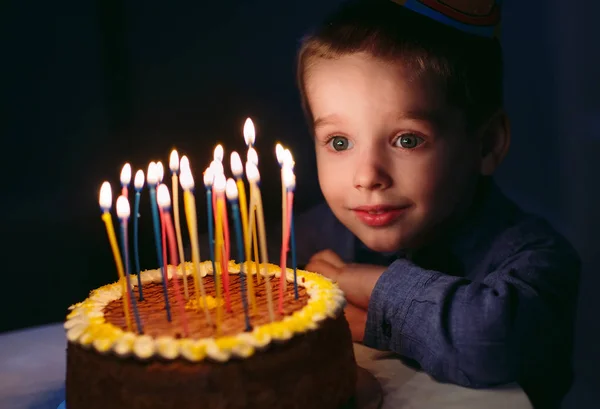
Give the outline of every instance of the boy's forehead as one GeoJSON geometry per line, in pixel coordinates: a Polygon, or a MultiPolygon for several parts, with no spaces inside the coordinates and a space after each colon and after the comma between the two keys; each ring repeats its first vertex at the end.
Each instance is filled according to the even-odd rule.
{"type": "Polygon", "coordinates": [[[418,76],[400,62],[391,62],[372,57],[361,53],[343,56],[335,59],[321,59],[313,64],[306,77],[306,93],[310,107],[313,112],[316,125],[341,119],[337,111],[349,106],[355,106],[362,104],[378,108],[380,112],[399,120],[406,119],[413,119],[438,123],[443,122],[451,110],[446,101],[445,92],[438,83],[425,75],[418,76]]]}

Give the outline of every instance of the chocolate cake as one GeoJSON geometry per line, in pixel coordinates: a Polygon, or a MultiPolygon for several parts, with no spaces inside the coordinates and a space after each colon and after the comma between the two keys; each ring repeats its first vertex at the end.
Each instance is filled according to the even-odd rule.
{"type": "MultiPolygon", "coordinates": [[[[88,299],[71,307],[65,326],[68,341],[67,354],[66,409],[261,408],[337,409],[351,404],[356,386],[356,369],[349,327],[343,313],[344,299],[342,292],[334,283],[319,275],[299,270],[297,274],[298,298],[294,296],[293,271],[288,269],[283,315],[276,313],[272,322],[267,307],[266,279],[270,280],[274,296],[279,293],[279,266],[268,265],[268,277],[254,277],[255,307],[248,302],[250,328],[246,327],[242,300],[240,266],[230,262],[229,270],[230,312],[225,307],[223,298],[217,296],[211,262],[204,262],[200,270],[207,297],[198,304],[190,262],[185,264],[183,270],[171,268],[169,273],[178,271],[167,279],[167,291],[171,306],[171,322],[167,318],[165,307],[161,270],[145,271],[141,275],[144,300],[136,302],[144,333],[128,330],[123,308],[122,287],[120,283],[111,284],[93,291],[88,299]],[[184,276],[188,281],[190,298],[185,301],[185,314],[189,333],[184,333],[182,317],[176,303],[174,279],[182,289],[184,276]],[[209,308],[211,323],[207,321],[203,303],[209,308]],[[222,315],[217,329],[216,311],[219,307],[222,315]]],[[[139,300],[138,287],[133,285],[133,295],[139,300]]],[[[132,275],[131,284],[137,283],[136,277],[132,275]]]]}

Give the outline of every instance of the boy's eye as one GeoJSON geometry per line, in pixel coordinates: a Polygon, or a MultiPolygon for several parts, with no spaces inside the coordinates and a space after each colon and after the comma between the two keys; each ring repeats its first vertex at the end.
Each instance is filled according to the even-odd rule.
{"type": "Polygon", "coordinates": [[[411,149],[415,148],[425,142],[423,138],[415,134],[409,133],[401,135],[395,142],[395,145],[402,148],[407,149],[411,149]]]}
{"type": "Polygon", "coordinates": [[[346,137],[340,136],[335,136],[330,139],[329,143],[334,150],[339,151],[343,151],[351,148],[352,146],[351,142],[346,137]]]}

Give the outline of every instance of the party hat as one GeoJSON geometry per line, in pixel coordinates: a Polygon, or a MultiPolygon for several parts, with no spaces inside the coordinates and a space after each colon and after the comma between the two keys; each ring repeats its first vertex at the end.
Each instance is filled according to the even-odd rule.
{"type": "Polygon", "coordinates": [[[391,0],[412,10],[444,24],[449,25],[465,32],[485,37],[499,36],[501,7],[502,0],[391,0]]]}

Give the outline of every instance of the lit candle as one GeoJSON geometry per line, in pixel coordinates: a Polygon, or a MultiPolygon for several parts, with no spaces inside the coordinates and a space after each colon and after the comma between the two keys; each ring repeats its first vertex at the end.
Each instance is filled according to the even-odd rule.
{"type": "Polygon", "coordinates": [[[212,263],[213,271],[216,271],[215,266],[215,252],[214,247],[215,241],[213,225],[214,227],[213,212],[212,188],[214,179],[214,175],[210,167],[205,170],[203,175],[203,179],[205,187],[206,192],[207,204],[208,226],[209,238],[209,244],[210,258],[212,263]]]}
{"type": "Polygon", "coordinates": [[[170,305],[168,297],[166,277],[166,272],[164,268],[162,247],[161,242],[161,225],[159,219],[159,212],[156,197],[156,186],[158,182],[158,171],[156,163],[152,162],[149,165],[147,173],[147,182],[149,187],[151,208],[153,217],[153,226],[158,263],[160,267],[162,275],[163,293],[167,318],[170,323],[171,317],[170,305]]]}
{"type": "Polygon", "coordinates": [[[291,228],[290,236],[292,260],[292,265],[294,277],[294,291],[295,299],[298,300],[299,296],[298,290],[297,273],[296,245],[295,240],[295,236],[294,217],[293,210],[290,213],[290,230],[291,228]]]}
{"type": "Polygon", "coordinates": [[[175,222],[175,229],[177,242],[177,246],[179,253],[179,260],[181,260],[180,266],[184,287],[184,295],[186,300],[189,299],[187,277],[185,274],[184,261],[184,251],[183,247],[180,223],[179,205],[178,180],[178,175],[180,167],[178,151],[174,150],[171,152],[169,165],[172,175],[173,206],[173,215],[175,222]]]}
{"type": "MultiPolygon", "coordinates": [[[[247,118],[244,125],[243,131],[245,143],[248,147],[247,156],[247,161],[258,167],[258,155],[256,151],[253,147],[256,136],[254,124],[250,118],[247,118]]],[[[254,261],[253,265],[254,267],[253,271],[256,276],[257,283],[261,282],[261,276],[258,272],[258,265],[259,261],[258,250],[258,239],[256,229],[253,229],[251,236],[249,233],[249,240],[252,239],[252,247],[254,251],[254,261]]],[[[252,207],[249,208],[250,215],[250,219],[249,223],[255,223],[256,219],[256,209],[252,207]]]]}
{"type": "Polygon", "coordinates": [[[243,130],[243,134],[245,142],[248,147],[248,148],[252,148],[255,142],[256,137],[255,128],[253,122],[251,118],[247,118],[244,124],[243,130]]]}
{"type": "Polygon", "coordinates": [[[226,248],[226,244],[222,241],[228,239],[226,218],[227,220],[227,214],[225,206],[224,197],[226,186],[226,180],[224,174],[216,175],[215,174],[214,189],[216,197],[217,211],[216,236],[217,243],[216,248],[217,254],[217,258],[221,263],[221,274],[224,292],[226,311],[231,313],[229,282],[229,272],[228,268],[229,260],[229,256],[226,248]]]}
{"type": "MultiPolygon", "coordinates": [[[[200,256],[197,225],[195,198],[193,194],[194,184],[194,180],[189,167],[181,166],[180,181],[182,186],[184,198],[184,206],[188,228],[191,244],[191,252],[194,275],[194,281],[196,289],[196,301],[198,306],[200,306],[200,294],[202,301],[203,308],[208,325],[212,325],[212,320],[209,311],[206,299],[206,294],[204,285],[200,275],[200,256]]],[[[184,156],[181,161],[182,165],[187,158],[184,156]]]]}
{"type": "Polygon", "coordinates": [[[158,186],[157,197],[158,205],[162,210],[164,217],[164,227],[167,233],[170,253],[170,260],[173,268],[172,275],[172,279],[174,286],[175,294],[175,298],[179,308],[179,312],[182,322],[185,337],[189,337],[189,331],[184,302],[181,296],[178,280],[176,274],[176,268],[179,262],[176,245],[176,240],[170,211],[171,205],[171,201],[167,185],[161,184],[158,186]]]}
{"type": "Polygon", "coordinates": [[[128,244],[128,220],[130,216],[130,208],[128,200],[126,196],[121,196],[117,199],[116,208],[118,217],[121,221],[121,247],[124,258],[125,272],[127,287],[127,291],[128,301],[131,302],[137,327],[138,333],[142,334],[143,330],[137,307],[136,299],[133,295],[130,278],[130,266],[128,244]]]}
{"type": "MultiPolygon", "coordinates": [[[[266,270],[268,261],[266,242],[266,234],[264,222],[264,215],[261,196],[259,186],[260,175],[258,169],[253,163],[247,162],[246,167],[246,175],[250,184],[251,198],[250,208],[256,208],[257,224],[257,228],[260,240],[261,260],[261,274],[264,276],[267,296],[267,303],[270,321],[273,322],[275,318],[273,309],[272,292],[270,279],[266,270]]],[[[254,227],[252,222],[250,226],[251,231],[254,227]]]]}
{"type": "MultiPolygon", "coordinates": [[[[241,216],[241,220],[243,235],[243,240],[245,261],[250,265],[250,239],[248,235],[248,213],[244,182],[242,178],[243,172],[243,167],[239,153],[233,151],[230,159],[232,172],[236,181],[237,196],[239,196],[239,205],[241,216]]],[[[254,286],[252,274],[251,272],[248,279],[248,295],[252,308],[253,313],[256,313],[256,302],[254,292],[254,286]]]]}
{"type": "Polygon", "coordinates": [[[143,299],[143,292],[141,278],[141,271],[139,259],[139,241],[138,237],[139,225],[139,207],[140,203],[141,191],[144,185],[144,172],[141,170],[137,170],[134,181],[134,185],[136,193],[135,195],[134,214],[133,220],[134,228],[134,253],[135,265],[138,283],[139,298],[141,302],[143,299]]]}
{"type": "MultiPolygon", "coordinates": [[[[215,179],[220,174],[224,174],[224,168],[222,163],[224,156],[224,150],[222,145],[218,144],[215,148],[213,155],[213,165],[212,163],[215,179]]],[[[230,256],[230,242],[228,224],[228,217],[221,218],[224,224],[223,229],[226,260],[229,260],[230,256]]],[[[223,201],[224,199],[224,191],[225,187],[223,187],[223,201]]],[[[216,195],[213,198],[213,200],[217,200],[216,195]]],[[[223,280],[228,280],[228,277],[223,280]]],[[[225,208],[224,202],[223,204],[224,208],[225,208]]]]}
{"type": "MultiPolygon", "coordinates": [[[[295,240],[294,217],[291,203],[288,203],[288,216],[290,228],[290,233],[292,264],[294,272],[294,289],[295,299],[298,299],[297,273],[296,250],[295,240]]],[[[293,157],[289,149],[285,149],[283,157],[283,166],[289,168],[291,172],[290,173],[287,189],[288,201],[291,200],[293,203],[293,198],[295,187],[296,179],[293,171],[295,164],[293,157]]],[[[286,251],[290,249],[287,247],[286,251]]]]}
{"type": "MultiPolygon", "coordinates": [[[[224,169],[223,164],[219,161],[213,160],[209,166],[213,180],[218,175],[224,173],[224,169]]],[[[214,183],[211,186],[211,192],[212,208],[215,212],[213,212],[213,222],[216,222],[216,195],[214,193],[214,183]]]]}
{"type": "Polygon", "coordinates": [[[246,297],[246,282],[251,281],[246,279],[246,274],[244,254],[244,249],[242,237],[242,229],[239,215],[238,196],[238,191],[236,183],[233,179],[228,179],[226,186],[226,195],[232,209],[234,223],[236,235],[236,242],[238,253],[238,257],[240,265],[240,285],[241,295],[245,318],[246,331],[250,331],[251,329],[248,311],[248,305],[246,297]]]}
{"type": "Polygon", "coordinates": [[[287,272],[286,264],[287,260],[287,253],[291,218],[290,218],[292,210],[293,198],[293,187],[291,191],[289,186],[295,186],[295,178],[293,172],[289,166],[282,166],[284,186],[287,192],[287,201],[286,199],[287,207],[283,213],[284,225],[284,231],[282,239],[280,265],[281,269],[279,293],[278,304],[278,313],[283,316],[283,306],[284,292],[287,286],[287,282],[286,278],[287,272]]]}
{"type": "Polygon", "coordinates": [[[216,264],[215,262],[216,258],[215,251],[215,236],[213,226],[214,221],[213,218],[213,196],[212,192],[214,177],[213,170],[209,167],[204,171],[204,182],[206,190],[206,195],[208,214],[209,245],[213,275],[215,283],[216,299],[217,299],[216,326],[217,333],[220,333],[220,329],[222,317],[222,308],[220,304],[221,298],[221,293],[216,264]]]}
{"type": "Polygon", "coordinates": [[[220,144],[218,144],[215,148],[213,152],[213,160],[217,162],[222,163],[222,161],[224,157],[224,149],[222,145],[220,144]]]}
{"type": "Polygon", "coordinates": [[[125,280],[121,255],[118,246],[110,213],[110,209],[112,204],[112,193],[110,185],[108,182],[104,182],[101,187],[99,198],[99,202],[102,212],[102,219],[105,225],[118,273],[122,288],[123,300],[123,309],[127,327],[130,332],[132,328],[127,301],[127,285],[125,280]]]}
{"type": "MultiPolygon", "coordinates": [[[[285,214],[287,208],[286,203],[286,190],[284,180],[284,166],[283,168],[284,160],[284,149],[281,144],[277,143],[276,146],[276,157],[278,162],[280,166],[281,190],[282,216],[282,230],[281,228],[282,236],[281,242],[282,244],[282,252],[283,250],[283,246],[285,234],[286,216],[286,212],[285,214]]],[[[287,251],[287,249],[284,250],[287,251]]]]}
{"type": "Polygon", "coordinates": [[[258,167],[258,155],[255,149],[251,147],[251,148],[248,149],[247,156],[247,162],[249,162],[253,164],[257,167],[258,167]]]}
{"type": "Polygon", "coordinates": [[[185,173],[187,172],[191,174],[190,164],[189,163],[189,158],[188,160],[187,156],[184,155],[181,157],[180,164],[180,174],[185,173]]]}
{"type": "Polygon", "coordinates": [[[123,167],[120,176],[120,180],[122,187],[122,195],[126,197],[128,197],[128,187],[130,183],[131,179],[132,173],[131,167],[129,163],[126,163],[123,167]]]}
{"type": "Polygon", "coordinates": [[[161,161],[157,161],[159,162],[156,162],[157,176],[157,183],[159,184],[163,182],[164,174],[164,169],[163,165],[161,161]]]}
{"type": "MultiPolygon", "coordinates": [[[[164,217],[163,210],[157,205],[158,209],[160,230],[161,247],[162,255],[161,253],[162,261],[161,270],[163,274],[164,285],[163,289],[164,289],[165,294],[168,294],[167,286],[168,280],[168,274],[167,263],[168,265],[167,253],[166,232],[164,224],[164,217]]],[[[157,176],[156,191],[158,191],[158,187],[162,184],[164,176],[164,168],[162,162],[158,161],[156,164],[156,174],[157,176]]]]}

